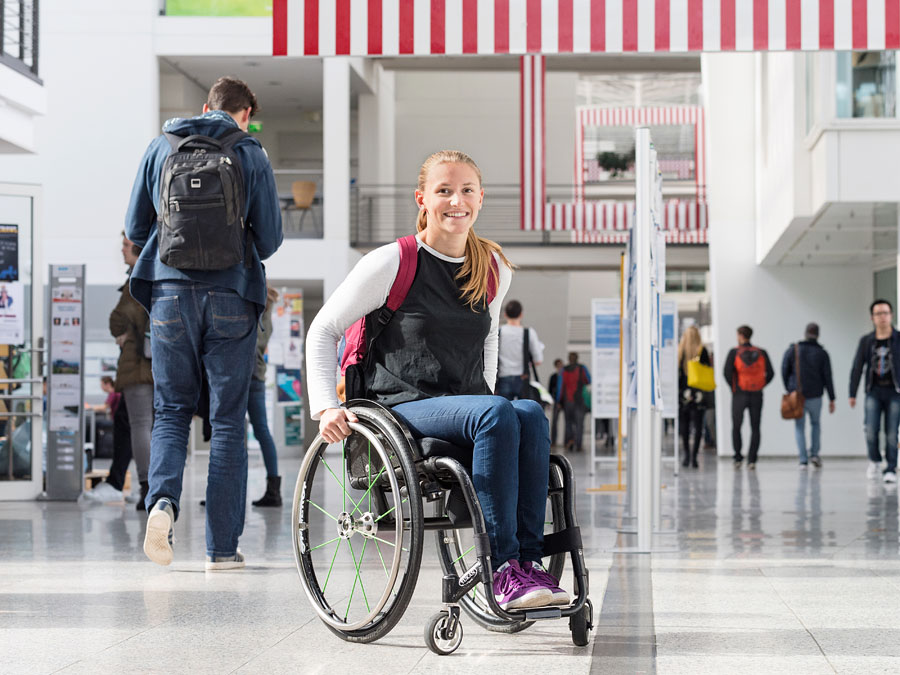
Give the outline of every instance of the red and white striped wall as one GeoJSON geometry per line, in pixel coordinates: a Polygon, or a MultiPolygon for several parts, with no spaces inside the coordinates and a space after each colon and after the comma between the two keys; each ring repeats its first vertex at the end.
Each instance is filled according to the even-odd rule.
{"type": "MultiPolygon", "coordinates": [[[[604,233],[612,235],[616,232],[627,233],[633,224],[635,205],[634,201],[584,201],[571,203],[549,203],[545,205],[545,229],[549,230],[604,233]]],[[[708,229],[708,207],[705,201],[670,199],[664,201],[660,225],[662,230],[676,238],[680,237],[684,239],[683,243],[705,243],[708,229]]]]}
{"type": "Polygon", "coordinates": [[[584,154],[584,144],[585,128],[591,126],[646,126],[693,125],[694,129],[695,148],[694,163],[696,168],[697,200],[704,200],[706,196],[705,121],[704,109],[699,106],[677,106],[634,108],[606,108],[594,106],[579,106],[576,110],[576,127],[574,177],[576,200],[584,199],[584,187],[586,176],[586,166],[584,154]]]}
{"type": "Polygon", "coordinates": [[[545,117],[545,56],[524,55],[520,59],[520,174],[521,195],[520,200],[521,230],[544,230],[544,205],[546,200],[545,147],[546,128],[545,117]]]}
{"type": "Polygon", "coordinates": [[[521,54],[723,51],[838,50],[900,49],[900,0],[273,0],[273,54],[277,56],[521,54]]]}

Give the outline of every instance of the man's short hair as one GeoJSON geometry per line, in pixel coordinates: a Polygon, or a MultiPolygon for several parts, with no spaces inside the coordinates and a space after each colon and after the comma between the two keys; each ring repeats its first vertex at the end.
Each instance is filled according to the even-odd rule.
{"type": "Polygon", "coordinates": [[[818,324],[814,322],[810,322],[805,329],[805,339],[818,339],[820,330],[818,324]]]}
{"type": "Polygon", "coordinates": [[[250,107],[250,116],[253,117],[258,110],[257,99],[247,84],[237,78],[229,77],[220,77],[212,86],[208,95],[207,105],[210,110],[220,110],[230,113],[237,113],[250,107]]]}
{"type": "Polygon", "coordinates": [[[739,334],[747,340],[751,339],[753,332],[752,328],[746,325],[741,325],[737,330],[738,334],[739,334]]]}
{"type": "Polygon", "coordinates": [[[522,305],[519,301],[515,300],[510,300],[506,305],[504,310],[507,317],[512,319],[516,319],[520,317],[523,310],[522,305]]]}
{"type": "Polygon", "coordinates": [[[563,365],[563,360],[561,359],[555,359],[554,362],[554,366],[558,368],[559,366],[563,365]]]}
{"type": "Polygon", "coordinates": [[[108,384],[114,386],[114,381],[112,377],[108,375],[105,375],[101,377],[101,383],[108,384]]]}
{"type": "Polygon", "coordinates": [[[889,309],[893,312],[893,308],[891,302],[885,299],[876,299],[871,303],[870,308],[870,314],[871,316],[874,312],[875,305],[884,304],[888,305],[889,309]]]}

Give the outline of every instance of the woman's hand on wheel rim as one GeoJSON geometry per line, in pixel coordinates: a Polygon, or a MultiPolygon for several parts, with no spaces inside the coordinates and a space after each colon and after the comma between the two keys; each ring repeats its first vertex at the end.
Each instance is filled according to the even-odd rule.
{"type": "Polygon", "coordinates": [[[320,417],[319,424],[319,431],[323,438],[329,443],[336,443],[342,441],[352,433],[348,423],[358,423],[358,418],[349,410],[342,408],[331,408],[325,410],[320,417]]]}

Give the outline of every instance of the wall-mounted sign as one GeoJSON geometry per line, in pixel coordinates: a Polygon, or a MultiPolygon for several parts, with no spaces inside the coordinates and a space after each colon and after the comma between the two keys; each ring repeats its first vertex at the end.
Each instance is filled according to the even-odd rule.
{"type": "Polygon", "coordinates": [[[12,224],[0,224],[0,281],[18,281],[19,275],[19,266],[18,243],[19,236],[18,229],[18,225],[12,224]]]}

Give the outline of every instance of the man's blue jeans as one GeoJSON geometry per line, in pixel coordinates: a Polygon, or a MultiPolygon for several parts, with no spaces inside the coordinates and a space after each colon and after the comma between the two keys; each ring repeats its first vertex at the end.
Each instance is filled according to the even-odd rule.
{"type": "Polygon", "coordinates": [[[150,316],[155,418],[152,437],[148,495],[146,501],[148,512],[162,496],[171,499],[177,518],[191,418],[196,412],[204,370],[209,383],[210,419],[212,429],[206,499],[206,546],[208,555],[221,557],[234,556],[244,523],[247,475],[247,455],[244,425],[251,376],[255,361],[257,306],[231,290],[191,281],[158,281],[153,284],[150,316]]]}
{"type": "Polygon", "coordinates": [[[550,447],[548,422],[539,403],[528,400],[509,401],[501,396],[444,396],[396,405],[393,410],[415,436],[440,438],[460,447],[473,449],[472,476],[476,492],[484,515],[491,546],[492,565],[495,569],[511,558],[538,562],[542,559],[543,535],[548,488],[550,447]]]}
{"type": "Polygon", "coordinates": [[[498,378],[495,389],[495,394],[503,397],[509,400],[520,399],[524,383],[522,377],[517,375],[512,376],[506,376],[498,378]]]}
{"type": "Polygon", "coordinates": [[[267,477],[278,477],[277,450],[267,423],[266,401],[265,394],[265,382],[253,377],[250,383],[248,406],[248,413],[255,437],[259,443],[267,473],[267,477]]]}
{"type": "Polygon", "coordinates": [[[798,450],[798,455],[800,464],[807,464],[809,457],[818,457],[820,449],[820,422],[823,397],[805,399],[804,406],[804,416],[795,420],[795,434],[798,450]],[[808,413],[810,420],[811,435],[809,452],[807,453],[805,434],[805,418],[808,413]]]}
{"type": "Polygon", "coordinates": [[[883,460],[879,448],[879,429],[882,413],[884,413],[885,455],[887,462],[887,471],[896,472],[898,453],[897,443],[898,439],[898,424],[900,424],[900,395],[890,388],[874,386],[866,395],[865,406],[865,427],[868,455],[870,461],[879,463],[883,460]]]}

